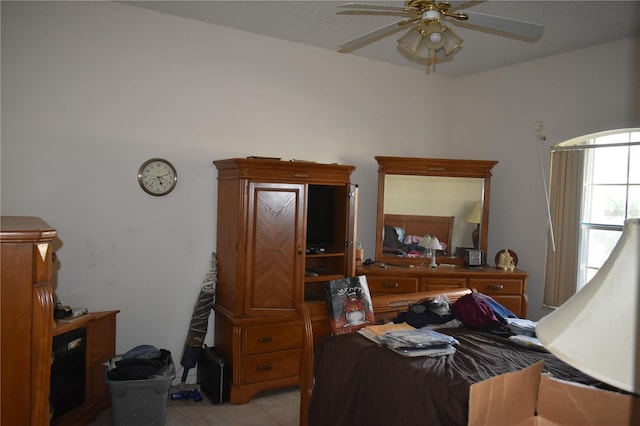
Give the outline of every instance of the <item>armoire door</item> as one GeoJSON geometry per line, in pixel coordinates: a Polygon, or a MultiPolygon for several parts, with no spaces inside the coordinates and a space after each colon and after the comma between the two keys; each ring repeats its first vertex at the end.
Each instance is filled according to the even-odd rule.
{"type": "Polygon", "coordinates": [[[356,255],[355,252],[357,245],[357,222],[358,188],[357,184],[349,184],[347,187],[346,199],[347,203],[345,211],[346,217],[346,227],[345,231],[346,235],[345,253],[346,257],[346,266],[345,277],[351,277],[355,275],[355,259],[356,255]]]}
{"type": "Polygon", "coordinates": [[[294,314],[297,303],[301,300],[300,285],[303,276],[304,228],[305,184],[279,184],[252,182],[249,185],[246,252],[247,267],[244,303],[245,315],[274,314],[294,314]]]}

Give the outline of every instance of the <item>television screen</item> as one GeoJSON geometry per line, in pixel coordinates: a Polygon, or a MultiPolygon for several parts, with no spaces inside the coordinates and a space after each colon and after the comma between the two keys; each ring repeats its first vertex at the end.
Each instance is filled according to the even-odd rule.
{"type": "Polygon", "coordinates": [[[335,188],[330,186],[324,186],[310,185],[308,189],[307,220],[307,248],[326,248],[330,246],[334,243],[335,188]]]}

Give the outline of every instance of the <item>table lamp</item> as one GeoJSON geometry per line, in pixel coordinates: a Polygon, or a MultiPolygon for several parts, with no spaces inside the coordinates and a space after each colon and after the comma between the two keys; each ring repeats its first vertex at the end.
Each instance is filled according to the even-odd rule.
{"type": "Polygon", "coordinates": [[[562,360],[585,373],[605,383],[635,394],[640,394],[640,361],[639,357],[640,341],[638,334],[640,330],[640,240],[640,219],[626,219],[623,232],[609,257],[589,282],[578,292],[553,312],[539,320],[536,329],[536,335],[548,350],[562,360]]]}
{"type": "Polygon", "coordinates": [[[429,238],[426,242],[425,247],[427,250],[427,255],[431,257],[431,262],[429,266],[432,268],[437,268],[436,257],[436,250],[442,250],[443,248],[438,238],[434,236],[429,238]]]}
{"type": "Polygon", "coordinates": [[[473,207],[473,208],[465,218],[465,222],[475,224],[477,225],[475,229],[472,234],[473,249],[479,249],[479,234],[480,224],[482,221],[482,213],[483,207],[482,202],[476,202],[473,207]]]}

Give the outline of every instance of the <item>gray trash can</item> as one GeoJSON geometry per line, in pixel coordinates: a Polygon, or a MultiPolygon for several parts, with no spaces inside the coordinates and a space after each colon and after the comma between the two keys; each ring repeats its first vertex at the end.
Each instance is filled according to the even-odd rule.
{"type": "Polygon", "coordinates": [[[106,375],[110,368],[105,368],[105,382],[108,386],[111,397],[112,418],[114,426],[161,426],[165,425],[168,396],[172,382],[176,375],[174,362],[171,358],[169,363],[157,374],[146,379],[138,380],[110,380],[106,375]]]}

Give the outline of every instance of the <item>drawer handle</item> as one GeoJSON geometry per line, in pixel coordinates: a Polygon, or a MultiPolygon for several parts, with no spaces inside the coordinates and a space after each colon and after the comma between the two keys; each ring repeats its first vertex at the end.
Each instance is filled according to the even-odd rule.
{"type": "Polygon", "coordinates": [[[274,336],[266,336],[264,337],[260,337],[258,340],[259,343],[269,343],[274,341],[275,340],[274,336]]]}
{"type": "Polygon", "coordinates": [[[489,289],[496,290],[500,290],[504,289],[504,286],[501,284],[496,284],[492,285],[489,285],[489,289]]]}
{"type": "Polygon", "coordinates": [[[396,282],[383,282],[383,287],[388,288],[398,288],[399,286],[400,285],[396,282]]]}
{"type": "Polygon", "coordinates": [[[264,372],[267,371],[272,370],[273,366],[270,364],[263,364],[265,365],[260,365],[257,367],[258,371],[264,372]]]}

